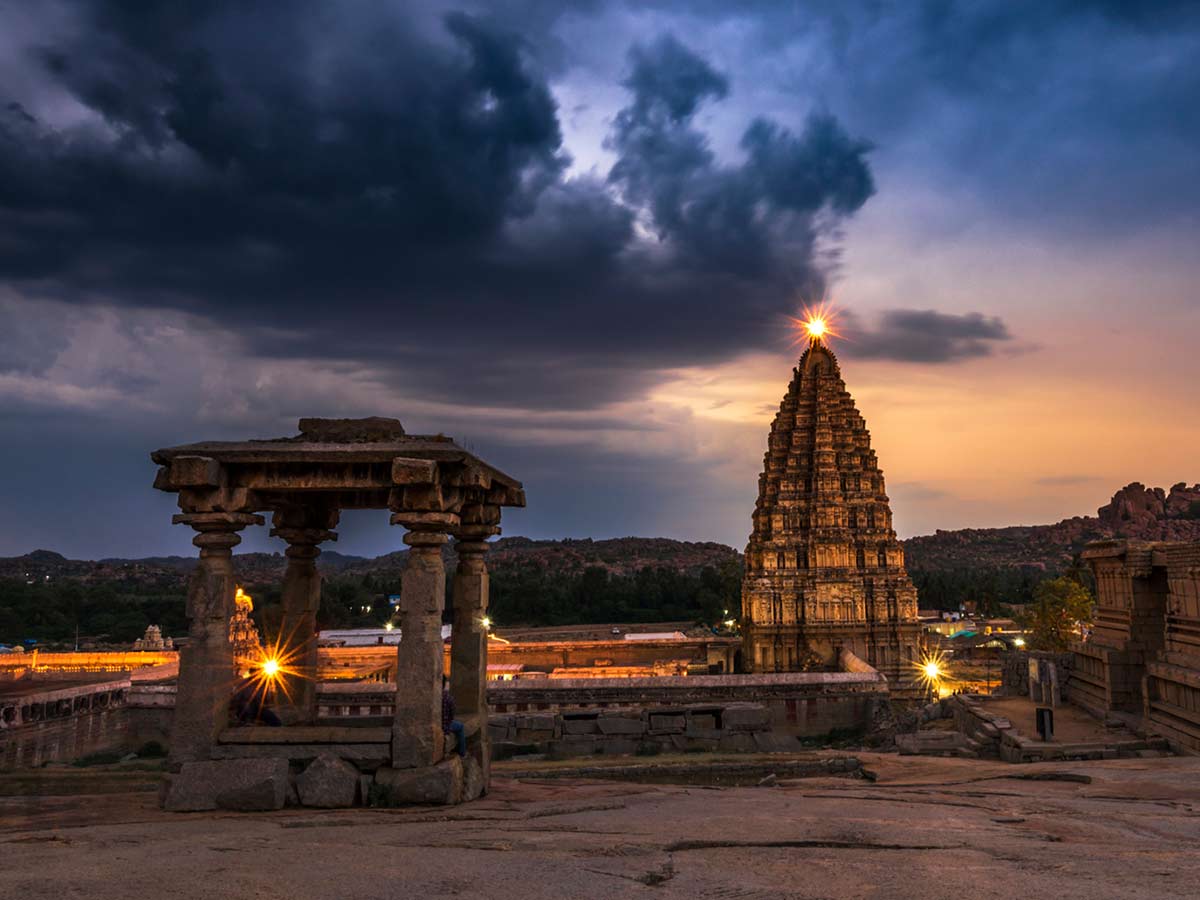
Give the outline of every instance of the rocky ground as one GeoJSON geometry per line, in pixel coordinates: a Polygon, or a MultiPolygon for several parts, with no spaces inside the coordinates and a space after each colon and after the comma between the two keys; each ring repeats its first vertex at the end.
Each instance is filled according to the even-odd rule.
{"type": "MultiPolygon", "coordinates": [[[[313,898],[457,897],[472,898],[785,898],[1194,897],[1200,878],[1200,758],[1179,758],[1020,766],[965,760],[916,758],[860,753],[864,767],[877,778],[780,779],[776,787],[716,787],[532,777],[528,767],[498,764],[490,796],[458,808],[336,811],[287,810],[272,814],[166,814],[156,809],[155,773],[50,771],[0,779],[0,896],[29,898],[313,898]]],[[[663,760],[643,760],[649,778],[663,760]]]]}

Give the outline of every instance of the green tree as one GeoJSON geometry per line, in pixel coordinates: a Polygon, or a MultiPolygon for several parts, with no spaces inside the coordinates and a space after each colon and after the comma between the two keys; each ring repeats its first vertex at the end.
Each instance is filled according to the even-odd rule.
{"type": "Polygon", "coordinates": [[[1094,600],[1092,594],[1078,582],[1067,576],[1042,581],[1033,591],[1033,601],[1017,619],[1018,625],[1028,633],[1028,647],[1036,650],[1063,651],[1067,649],[1068,642],[1075,639],[1080,625],[1091,625],[1094,612],[1094,600]]]}

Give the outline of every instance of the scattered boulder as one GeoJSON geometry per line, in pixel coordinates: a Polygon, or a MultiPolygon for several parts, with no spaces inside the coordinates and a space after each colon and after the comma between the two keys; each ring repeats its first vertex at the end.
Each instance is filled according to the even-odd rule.
{"type": "Polygon", "coordinates": [[[373,805],[386,806],[395,806],[411,804],[434,804],[451,805],[461,802],[463,795],[464,769],[462,757],[455,756],[434,766],[408,769],[380,768],[375,774],[376,789],[373,793],[373,805]]]}
{"type": "Polygon", "coordinates": [[[275,810],[283,808],[286,802],[288,786],[288,760],[283,758],[248,759],[204,761],[184,763],[179,773],[168,777],[163,806],[168,811],[207,811],[219,808],[244,811],[275,810]]]}
{"type": "Polygon", "coordinates": [[[359,772],[353,765],[333,755],[321,753],[297,779],[297,789],[300,802],[303,806],[322,808],[341,808],[353,806],[358,788],[359,772]]]}

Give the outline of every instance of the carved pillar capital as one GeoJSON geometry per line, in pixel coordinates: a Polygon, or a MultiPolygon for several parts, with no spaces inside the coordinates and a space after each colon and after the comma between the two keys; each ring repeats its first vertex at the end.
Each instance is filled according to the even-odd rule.
{"type": "Polygon", "coordinates": [[[232,548],[240,544],[241,538],[237,532],[251,525],[263,525],[265,520],[262,516],[249,513],[206,512],[202,513],[184,513],[173,515],[172,524],[187,524],[199,533],[193,539],[193,544],[201,550],[201,558],[218,557],[230,557],[232,548]]]}

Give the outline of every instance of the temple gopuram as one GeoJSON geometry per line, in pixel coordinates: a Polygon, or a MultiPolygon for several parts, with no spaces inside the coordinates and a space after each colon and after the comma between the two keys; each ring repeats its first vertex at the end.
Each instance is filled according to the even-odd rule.
{"type": "Polygon", "coordinates": [[[837,358],[811,326],[809,345],[800,360],[771,429],[749,543],[746,550],[742,602],[744,668],[751,672],[786,672],[839,667],[845,650],[886,675],[894,691],[911,686],[921,630],[917,615],[917,593],[905,569],[903,549],[892,528],[892,518],[883,478],[866,426],[842,380],[837,358]]]}

